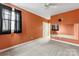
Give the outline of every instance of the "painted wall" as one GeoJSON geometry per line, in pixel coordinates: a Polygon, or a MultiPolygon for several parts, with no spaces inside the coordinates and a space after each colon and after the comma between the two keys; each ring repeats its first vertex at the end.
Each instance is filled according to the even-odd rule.
{"type": "Polygon", "coordinates": [[[79,23],[79,15],[78,17],[79,13],[79,9],[75,9],[77,10],[74,10],[67,12],[62,13],[52,16],[50,21],[48,22],[53,23],[58,23],[60,22],[57,20],[62,19],[62,22],[59,23],[63,24],[70,24],[79,23]]]}
{"type": "Polygon", "coordinates": [[[41,17],[29,12],[17,7],[11,4],[5,4],[11,7],[13,7],[17,9],[20,9],[22,12],[22,33],[17,34],[15,33],[10,34],[0,35],[0,50],[6,48],[10,47],[11,46],[19,44],[25,42],[33,40],[37,38],[39,38],[43,36],[42,34],[43,30],[43,26],[42,22],[48,22],[44,20],[46,19],[42,18],[41,17]]]}
{"type": "Polygon", "coordinates": [[[62,34],[73,35],[74,35],[74,24],[60,24],[59,27],[60,28],[58,32],[58,33],[62,34]]]}
{"type": "MultiPolygon", "coordinates": [[[[75,23],[79,23],[79,15],[78,17],[79,13],[79,9],[75,9],[77,10],[73,10],[68,12],[57,14],[59,15],[52,16],[50,21],[49,21],[51,24],[58,23],[60,24],[59,29],[60,27],[59,31],[58,31],[54,33],[64,34],[73,35],[74,33],[74,25],[75,23]],[[60,22],[57,20],[62,19],[62,21],[60,22]]],[[[51,32],[52,34],[52,31],[51,32]]]]}
{"type": "MultiPolygon", "coordinates": [[[[79,45],[79,15],[78,17],[79,13],[79,9],[75,9],[77,10],[68,11],[70,12],[61,13],[57,15],[55,15],[50,18],[53,18],[49,21],[51,24],[58,23],[60,24],[60,28],[59,26],[60,30],[58,32],[54,32],[57,33],[61,34],[61,33],[70,35],[71,34],[72,35],[73,33],[73,39],[75,40],[71,40],[60,38],[61,39],[57,38],[59,40],[68,41],[66,42],[76,43],[77,44],[78,43],[79,45]],[[62,19],[61,23],[60,21],[59,23],[58,19],[62,19]]],[[[52,32],[52,31],[51,30],[51,32],[52,32]]]]}

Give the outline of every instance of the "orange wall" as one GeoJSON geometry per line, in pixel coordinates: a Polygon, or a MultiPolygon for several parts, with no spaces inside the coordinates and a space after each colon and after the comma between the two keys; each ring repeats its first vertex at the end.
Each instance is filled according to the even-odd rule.
{"type": "Polygon", "coordinates": [[[70,24],[79,23],[79,9],[75,9],[77,10],[73,10],[68,12],[62,13],[52,16],[50,21],[48,22],[53,23],[59,23],[58,20],[58,19],[62,18],[63,19],[61,23],[64,24],[70,24]]]}
{"type": "MultiPolygon", "coordinates": [[[[70,12],[61,13],[57,15],[52,16],[50,21],[48,21],[52,24],[54,23],[58,23],[60,24],[59,28],[59,31],[55,32],[61,34],[66,34],[71,35],[69,34],[73,35],[74,33],[74,25],[75,23],[79,23],[79,9],[75,9],[77,10],[68,11],[70,12]],[[60,23],[58,20],[58,19],[62,19],[62,21],[60,23]]],[[[52,34],[52,31],[51,32],[52,34]]]]}
{"type": "MultiPolygon", "coordinates": [[[[58,23],[60,24],[59,30],[60,29],[58,32],[59,34],[63,33],[64,34],[75,34],[72,36],[74,36],[73,40],[71,39],[62,38],[58,38],[56,37],[52,39],[54,39],[63,41],[72,43],[79,44],[79,9],[77,9],[75,10],[63,13],[61,13],[57,15],[52,16],[50,21],[49,21],[51,24],[58,23]],[[59,19],[62,18],[63,19],[62,22],[58,22],[58,18],[59,19]]],[[[51,32],[52,32],[52,31],[51,30],[51,32]]]]}
{"type": "Polygon", "coordinates": [[[70,35],[74,35],[74,24],[60,24],[59,29],[60,27],[59,31],[56,31],[60,34],[65,34],[70,35]]]}
{"type": "Polygon", "coordinates": [[[11,7],[13,7],[17,9],[20,9],[22,12],[22,33],[17,34],[15,33],[10,34],[0,35],[0,49],[3,49],[11,46],[25,42],[36,39],[37,38],[42,37],[42,30],[43,32],[42,25],[43,27],[42,23],[43,21],[48,22],[44,20],[46,19],[39,17],[41,16],[38,16],[29,12],[19,8],[11,4],[5,4],[11,7]]]}

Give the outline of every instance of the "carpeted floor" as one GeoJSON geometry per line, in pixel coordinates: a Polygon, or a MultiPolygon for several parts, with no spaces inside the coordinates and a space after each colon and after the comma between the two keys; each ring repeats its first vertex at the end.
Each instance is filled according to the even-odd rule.
{"type": "Polygon", "coordinates": [[[70,45],[63,43],[58,42],[56,41],[50,40],[49,42],[40,44],[41,43],[37,43],[37,41],[27,44],[25,44],[16,48],[12,49],[9,50],[2,53],[0,53],[0,56],[79,56],[79,47],[70,45]]]}

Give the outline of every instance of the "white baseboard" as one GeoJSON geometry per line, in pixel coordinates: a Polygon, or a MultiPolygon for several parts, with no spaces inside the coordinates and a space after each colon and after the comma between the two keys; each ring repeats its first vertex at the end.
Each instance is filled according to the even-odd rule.
{"type": "Polygon", "coordinates": [[[53,39],[51,40],[57,41],[62,43],[71,44],[69,45],[79,46],[79,44],[72,43],[64,41],[53,39]]]}

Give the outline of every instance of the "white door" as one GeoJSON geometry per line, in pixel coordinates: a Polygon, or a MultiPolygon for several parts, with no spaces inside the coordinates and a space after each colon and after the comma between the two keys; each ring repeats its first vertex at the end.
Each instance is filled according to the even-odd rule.
{"type": "Polygon", "coordinates": [[[50,23],[44,22],[43,23],[43,37],[44,38],[40,39],[40,43],[44,43],[42,44],[49,42],[50,40],[50,23]]]}
{"type": "Polygon", "coordinates": [[[50,23],[46,22],[43,22],[43,37],[50,38],[50,23]]]}

